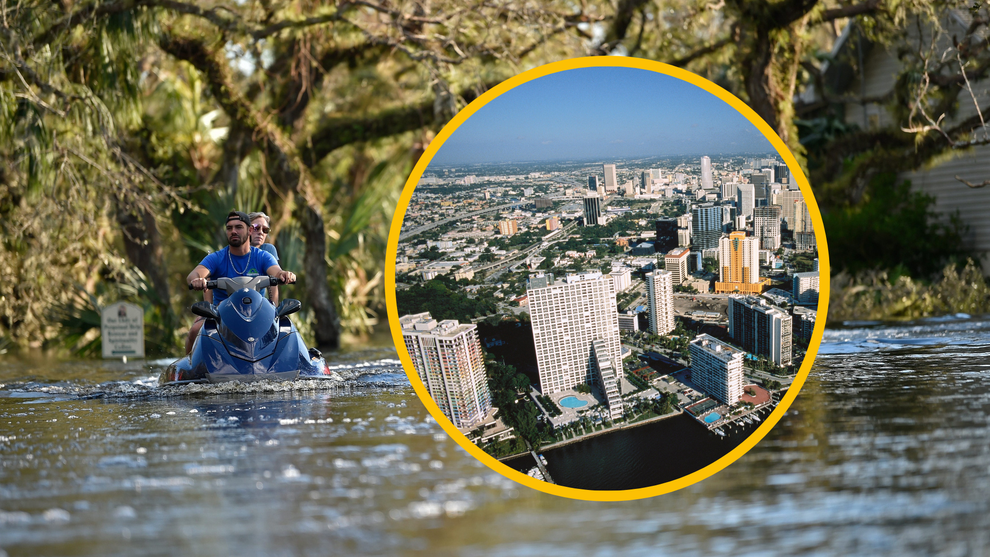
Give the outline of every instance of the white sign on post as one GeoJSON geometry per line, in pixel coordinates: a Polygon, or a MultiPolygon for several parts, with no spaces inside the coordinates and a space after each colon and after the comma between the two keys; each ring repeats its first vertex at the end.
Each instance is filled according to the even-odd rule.
{"type": "Polygon", "coordinates": [[[122,358],[126,357],[141,358],[145,357],[143,325],[143,307],[124,302],[117,302],[105,308],[102,313],[101,324],[103,358],[122,358]]]}

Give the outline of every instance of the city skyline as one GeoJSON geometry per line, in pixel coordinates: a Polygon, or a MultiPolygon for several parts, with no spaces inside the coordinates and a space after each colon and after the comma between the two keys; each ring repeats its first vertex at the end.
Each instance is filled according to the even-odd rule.
{"type": "Polygon", "coordinates": [[[770,143],[752,123],[720,98],[694,85],[663,74],[634,68],[601,67],[572,69],[545,76],[520,85],[492,100],[460,125],[438,151],[431,162],[441,165],[563,160],[618,157],[687,156],[707,154],[729,155],[775,151],[770,143]]]}

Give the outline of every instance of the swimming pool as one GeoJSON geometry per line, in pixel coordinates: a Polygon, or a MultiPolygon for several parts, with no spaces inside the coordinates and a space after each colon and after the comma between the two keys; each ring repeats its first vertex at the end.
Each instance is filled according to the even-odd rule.
{"type": "Polygon", "coordinates": [[[712,412],[704,417],[704,423],[710,424],[715,422],[721,419],[721,415],[716,412],[712,412]]]}
{"type": "Polygon", "coordinates": [[[587,401],[581,400],[573,396],[569,396],[560,400],[559,403],[562,406],[568,408],[580,408],[585,406],[589,403],[587,401]]]}

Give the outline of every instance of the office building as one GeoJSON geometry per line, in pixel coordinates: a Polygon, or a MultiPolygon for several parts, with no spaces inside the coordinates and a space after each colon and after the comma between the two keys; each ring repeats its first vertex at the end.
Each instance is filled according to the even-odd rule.
{"type": "Polygon", "coordinates": [[[552,231],[556,230],[560,227],[559,218],[555,216],[547,219],[546,224],[546,228],[548,231],[552,231]]]}
{"type": "Polygon", "coordinates": [[[781,246],[781,209],[779,206],[755,207],[753,214],[754,228],[754,234],[760,241],[760,249],[775,251],[781,246]]]}
{"type": "Polygon", "coordinates": [[[673,301],[673,290],[672,273],[664,270],[655,270],[646,274],[646,285],[648,304],[649,329],[651,333],[658,335],[665,335],[675,328],[673,301]]]}
{"type": "Polygon", "coordinates": [[[689,274],[688,269],[688,262],[690,250],[686,248],[682,248],[678,247],[671,250],[665,255],[665,269],[672,274],[672,282],[674,286],[681,285],[687,279],[689,274]]]}
{"type": "Polygon", "coordinates": [[[619,331],[614,282],[613,278],[594,272],[581,275],[572,275],[563,280],[554,281],[553,275],[537,275],[530,278],[527,289],[541,390],[546,395],[571,389],[580,384],[593,384],[598,382],[593,364],[595,356],[608,358],[616,366],[621,365],[619,331]],[[592,345],[597,340],[604,342],[604,348],[593,355],[592,345]]]}
{"type": "Polygon", "coordinates": [[[719,244],[719,239],[722,234],[722,207],[711,205],[701,205],[692,208],[692,244],[697,251],[708,249],[717,248],[719,244]]]}
{"type": "Polygon", "coordinates": [[[404,341],[417,373],[430,395],[447,418],[458,428],[469,428],[482,421],[493,407],[476,325],[462,324],[455,320],[435,321],[428,312],[400,317],[400,322],[404,341]]]}
{"type": "Polygon", "coordinates": [[[739,215],[747,217],[751,217],[755,206],[755,190],[753,184],[738,184],[737,187],[736,199],[739,215]]]}
{"type": "Polygon", "coordinates": [[[597,196],[588,196],[583,199],[584,207],[584,226],[594,226],[604,224],[602,217],[601,206],[601,198],[597,196]]]}
{"type": "Polygon", "coordinates": [[[743,366],[744,352],[730,346],[707,334],[700,334],[689,345],[691,360],[691,381],[710,396],[726,404],[732,405],[739,401],[743,393],[743,366]]]}
{"type": "Polygon", "coordinates": [[[707,156],[701,156],[701,187],[706,190],[712,189],[713,185],[712,170],[711,159],[707,156]]]}
{"type": "Polygon", "coordinates": [[[610,193],[614,193],[618,191],[618,185],[616,169],[616,164],[603,164],[605,192],[610,193]]]}
{"type": "Polygon", "coordinates": [[[729,322],[729,334],[743,349],[753,354],[765,356],[769,360],[780,366],[788,366],[792,361],[792,318],[787,312],[769,305],[764,299],[753,296],[731,296],[729,300],[728,308],[729,322]]]}
{"type": "Polygon", "coordinates": [[[653,244],[658,252],[666,253],[680,245],[678,235],[678,225],[676,219],[656,219],[656,238],[653,244]]]}
{"type": "Polygon", "coordinates": [[[780,193],[777,200],[781,208],[781,217],[783,225],[790,231],[795,231],[798,207],[799,202],[803,205],[803,197],[800,191],[790,190],[785,190],[780,193]]]}
{"type": "Polygon", "coordinates": [[[639,320],[638,318],[639,314],[630,310],[623,313],[618,314],[619,329],[629,331],[639,331],[639,320]]]}
{"type": "Polygon", "coordinates": [[[769,283],[769,279],[760,279],[759,274],[759,242],[757,238],[747,236],[745,232],[735,231],[720,240],[718,255],[720,273],[719,280],[716,284],[716,293],[760,293],[769,283]]]}
{"type": "Polygon", "coordinates": [[[721,187],[721,200],[725,201],[728,200],[735,202],[737,198],[737,191],[740,184],[737,182],[724,182],[721,187]]]}
{"type": "Polygon", "coordinates": [[[590,191],[597,192],[599,185],[599,181],[597,176],[589,176],[589,184],[588,188],[590,191]]]}
{"type": "Polygon", "coordinates": [[[631,269],[622,267],[624,268],[613,269],[610,273],[610,275],[613,279],[615,283],[615,292],[622,292],[631,286],[631,269]]]}

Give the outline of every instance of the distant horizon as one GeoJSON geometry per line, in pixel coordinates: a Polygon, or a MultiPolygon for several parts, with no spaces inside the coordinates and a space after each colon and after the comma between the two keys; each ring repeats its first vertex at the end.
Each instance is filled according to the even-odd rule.
{"type": "Polygon", "coordinates": [[[478,164],[525,164],[559,162],[594,162],[628,159],[663,158],[704,156],[721,157],[767,154],[780,155],[763,134],[745,117],[717,96],[692,84],[661,73],[626,67],[592,67],[567,70],[544,76],[520,85],[492,100],[460,125],[440,148],[431,162],[439,166],[478,164]]]}
{"type": "Polygon", "coordinates": [[[780,154],[774,150],[762,152],[713,153],[666,155],[599,158],[573,158],[487,161],[477,162],[459,162],[453,163],[439,162],[434,158],[424,173],[428,173],[435,167],[440,168],[474,166],[520,165],[543,164],[561,164],[565,163],[580,164],[609,164],[627,162],[635,160],[677,158],[690,158],[697,157],[700,163],[700,156],[709,156],[713,161],[720,157],[773,157],[781,160],[780,154]]]}

